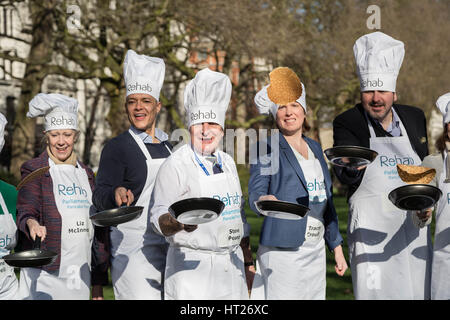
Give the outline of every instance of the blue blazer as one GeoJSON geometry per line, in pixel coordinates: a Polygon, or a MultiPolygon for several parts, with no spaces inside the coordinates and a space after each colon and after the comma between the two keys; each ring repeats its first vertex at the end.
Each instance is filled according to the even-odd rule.
{"type": "MultiPolygon", "coordinates": [[[[250,166],[250,177],[248,189],[250,206],[253,211],[259,215],[254,203],[262,195],[274,195],[277,199],[301,204],[309,207],[309,197],[305,178],[297,159],[288,143],[282,134],[278,132],[279,140],[278,170],[274,170],[273,174],[260,174],[271,166],[259,154],[257,163],[250,166]]],[[[295,248],[301,246],[304,240],[307,219],[293,220],[285,220],[269,217],[265,217],[263,223],[260,236],[260,244],[270,246],[289,248],[295,248]]],[[[324,220],[325,230],[324,237],[327,247],[332,250],[342,243],[343,239],[339,231],[336,211],[333,203],[332,192],[332,180],[319,143],[305,136],[303,136],[315,156],[320,162],[323,172],[326,187],[327,203],[327,207],[324,216],[324,220]]],[[[268,157],[272,151],[271,141],[258,142],[258,151],[267,149],[268,157]],[[267,144],[260,149],[262,143],[267,144]]]]}

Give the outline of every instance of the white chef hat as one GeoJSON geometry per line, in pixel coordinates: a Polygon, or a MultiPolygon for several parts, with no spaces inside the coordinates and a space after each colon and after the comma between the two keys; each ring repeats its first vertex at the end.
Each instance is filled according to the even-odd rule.
{"type": "Polygon", "coordinates": [[[290,102],[296,101],[302,106],[306,114],[307,110],[306,97],[306,92],[305,87],[296,74],[290,68],[284,67],[280,67],[273,70],[270,74],[270,84],[263,87],[255,96],[254,100],[260,114],[268,114],[270,111],[275,119],[279,105],[285,105],[290,102]],[[272,88],[273,101],[270,99],[268,90],[272,88]]]}
{"type": "Polygon", "coordinates": [[[29,103],[29,110],[27,113],[27,117],[32,118],[43,116],[45,120],[45,131],[60,129],[71,129],[78,130],[77,119],[78,103],[76,99],[65,96],[66,95],[51,93],[53,94],[38,93],[29,103]]]}
{"type": "Polygon", "coordinates": [[[159,102],[160,92],[163,85],[165,74],[165,64],[162,58],[152,57],[144,55],[138,55],[134,50],[128,50],[125,57],[124,64],[124,78],[126,89],[126,96],[131,94],[142,93],[148,94],[154,97],[159,102]]]}
{"type": "Polygon", "coordinates": [[[443,123],[445,124],[449,122],[450,122],[450,92],[441,96],[437,99],[436,104],[437,107],[441,112],[443,116],[443,123]]]}
{"type": "Polygon", "coordinates": [[[211,122],[219,124],[224,130],[225,116],[231,97],[232,86],[229,77],[222,73],[213,71],[208,68],[205,68],[198,72],[194,78],[188,83],[184,92],[184,105],[186,112],[186,116],[188,120],[188,128],[196,124],[206,122],[211,122]]]}
{"type": "Polygon", "coordinates": [[[365,35],[356,40],[353,50],[357,68],[357,72],[360,82],[360,88],[361,92],[368,91],[385,91],[396,92],[396,82],[404,57],[405,51],[403,42],[395,39],[381,32],[374,32],[365,35]]]}
{"type": "Polygon", "coordinates": [[[0,153],[3,148],[5,143],[4,137],[5,129],[7,122],[7,120],[4,115],[0,113],[0,153]]]}

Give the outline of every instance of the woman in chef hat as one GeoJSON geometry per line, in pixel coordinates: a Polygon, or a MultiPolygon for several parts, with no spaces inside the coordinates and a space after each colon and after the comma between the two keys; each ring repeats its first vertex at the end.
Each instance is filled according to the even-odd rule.
{"type": "MultiPolygon", "coordinates": [[[[450,264],[450,208],[448,200],[448,196],[450,192],[450,159],[449,155],[450,149],[450,92],[439,97],[435,104],[443,115],[443,132],[436,142],[437,152],[425,157],[421,165],[427,167],[436,169],[436,173],[435,178],[429,183],[441,189],[443,195],[435,207],[436,221],[433,252],[431,276],[431,299],[438,300],[450,300],[450,276],[449,272],[450,264]]],[[[425,217],[431,217],[432,208],[421,214],[425,217]]],[[[432,218],[425,222],[429,224],[432,218]]]]}
{"type": "MultiPolygon", "coordinates": [[[[17,192],[15,187],[5,182],[0,180],[0,261],[0,300],[11,300],[17,298],[18,286],[18,282],[13,267],[8,266],[2,259],[2,257],[9,254],[12,249],[16,246],[17,240],[16,242],[17,229],[15,221],[16,215],[17,192]]],[[[0,152],[5,144],[4,136],[5,128],[7,121],[3,114],[0,114],[0,152]]]]}
{"type": "Polygon", "coordinates": [[[299,299],[325,299],[326,287],[326,263],[325,244],[334,255],[336,263],[336,273],[342,276],[347,268],[341,245],[343,240],[339,232],[337,217],[332,197],[332,182],[320,144],[304,135],[309,127],[306,121],[306,94],[304,85],[293,71],[286,67],[278,67],[270,73],[270,83],[257,93],[255,97],[256,106],[261,114],[272,113],[279,131],[279,144],[257,149],[260,150],[279,150],[278,170],[271,175],[263,174],[265,167],[261,159],[250,167],[249,193],[250,208],[259,214],[254,202],[261,200],[281,200],[306,205],[310,209],[305,217],[299,220],[286,220],[273,217],[265,217],[261,231],[258,253],[257,270],[251,295],[251,299],[299,299]]]}
{"type": "Polygon", "coordinates": [[[193,80],[188,83],[183,96],[191,142],[181,147],[164,162],[158,173],[151,201],[151,222],[160,233],[165,235],[170,245],[168,252],[164,286],[165,299],[248,299],[248,286],[251,286],[253,264],[249,241],[249,225],[246,223],[242,193],[235,163],[232,157],[217,148],[224,135],[225,114],[231,97],[231,83],[227,75],[206,68],[198,72],[193,80]],[[226,200],[224,210],[216,220],[204,224],[194,225],[182,224],[167,212],[170,205],[180,200],[195,197],[206,197],[226,200]],[[248,277],[249,285],[245,284],[248,277]]]}
{"type": "Polygon", "coordinates": [[[92,170],[77,160],[74,146],[79,134],[77,122],[78,103],[75,99],[59,94],[48,94],[40,93],[30,101],[27,116],[31,118],[42,116],[45,121],[45,132],[46,149],[39,156],[24,163],[21,168],[22,180],[40,168],[43,173],[26,182],[19,190],[17,208],[17,226],[22,233],[23,249],[31,249],[37,236],[41,238],[41,249],[55,252],[59,255],[52,264],[36,268],[22,268],[20,275],[20,296],[24,299],[43,300],[52,299],[89,299],[91,284],[107,284],[107,275],[102,272],[107,264],[105,250],[106,229],[94,227],[89,218],[94,177],[92,170]],[[95,265],[91,265],[91,261],[95,261],[95,265]]]}

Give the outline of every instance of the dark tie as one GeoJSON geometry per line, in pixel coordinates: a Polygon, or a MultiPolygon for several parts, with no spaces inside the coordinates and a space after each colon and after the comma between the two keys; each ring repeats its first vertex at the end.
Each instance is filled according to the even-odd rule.
{"type": "Polygon", "coordinates": [[[211,155],[206,157],[207,160],[213,163],[213,174],[215,174],[222,173],[223,171],[217,161],[217,159],[215,155],[211,155]]]}
{"type": "Polygon", "coordinates": [[[213,173],[216,174],[221,173],[223,172],[221,168],[218,163],[215,163],[213,167],[213,173]]]}

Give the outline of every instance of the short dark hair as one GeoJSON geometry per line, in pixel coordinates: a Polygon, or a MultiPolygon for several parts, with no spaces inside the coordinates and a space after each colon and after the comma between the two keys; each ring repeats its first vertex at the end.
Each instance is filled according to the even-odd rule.
{"type": "Polygon", "coordinates": [[[450,140],[448,136],[448,129],[447,124],[445,124],[443,132],[438,138],[435,143],[435,146],[439,152],[442,152],[446,150],[446,146],[445,142],[450,142],[450,140]]]}

